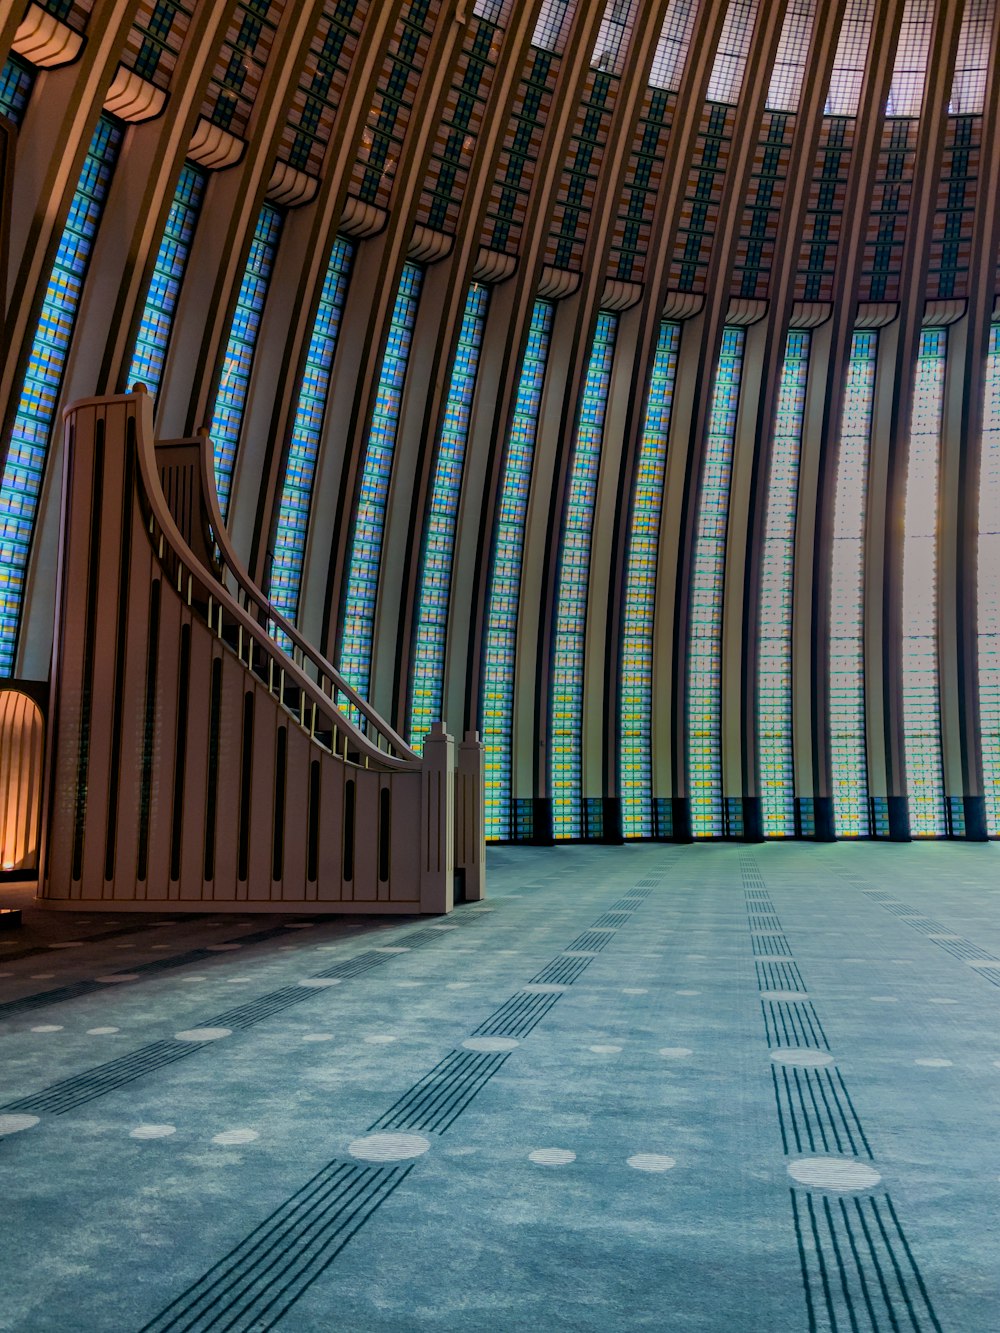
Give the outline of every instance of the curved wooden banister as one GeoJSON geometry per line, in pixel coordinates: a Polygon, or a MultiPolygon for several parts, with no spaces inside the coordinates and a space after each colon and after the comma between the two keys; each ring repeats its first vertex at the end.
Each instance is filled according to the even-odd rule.
{"type": "Polygon", "coordinates": [[[204,615],[217,637],[226,642],[313,739],[349,763],[395,771],[420,768],[420,760],[327,663],[305,643],[297,631],[289,637],[317,673],[315,681],[272,635],[295,629],[274,610],[242,569],[228,542],[214,490],[214,478],[204,465],[208,435],[201,436],[204,497],[218,561],[216,571],[207,570],[174,520],[161,485],[153,435],[151,398],[140,385],[132,393],[139,403],[136,438],[141,493],[149,534],[161,566],[188,606],[204,615]],[[340,692],[365,720],[368,730],[364,732],[343,709],[332,691],[340,692]],[[223,580],[228,572],[233,578],[238,594],[231,593],[223,580]]]}

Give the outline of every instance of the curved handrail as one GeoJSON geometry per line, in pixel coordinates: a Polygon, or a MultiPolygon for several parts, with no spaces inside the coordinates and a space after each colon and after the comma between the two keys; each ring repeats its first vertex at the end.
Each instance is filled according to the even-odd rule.
{"type": "MultiPolygon", "coordinates": [[[[361,729],[366,734],[374,733],[379,750],[378,740],[384,738],[392,754],[419,762],[419,756],[393,728],[373,710],[371,704],[360,696],[333,664],[307,642],[295,625],[277,610],[252,579],[233,549],[218,501],[214,462],[214,452],[208,428],[202,426],[197,433],[201,441],[200,458],[202,488],[210,531],[221,565],[223,579],[227,572],[232,575],[239,593],[243,595],[244,603],[273,640],[277,638],[271,626],[292,644],[291,657],[294,662],[298,652],[302,669],[309,663],[316,671],[316,683],[337,707],[341,706],[337,696],[342,695],[349,705],[355,709],[367,725],[361,729]]],[[[288,653],[279,640],[278,647],[288,653]]]]}
{"type": "Polygon", "coordinates": [[[147,515],[148,532],[161,565],[189,607],[200,612],[200,601],[204,601],[207,624],[221,640],[229,631],[241,662],[256,675],[314,741],[343,760],[366,768],[374,764],[390,771],[411,771],[420,767],[421,759],[411,752],[399,756],[377,746],[270,636],[218,579],[202,565],[180,531],[168,507],[160,483],[153,437],[151,400],[145,389],[138,386],[127,397],[138,403],[136,446],[143,505],[147,515]],[[297,706],[293,708],[284,696],[298,692],[297,706]]]}

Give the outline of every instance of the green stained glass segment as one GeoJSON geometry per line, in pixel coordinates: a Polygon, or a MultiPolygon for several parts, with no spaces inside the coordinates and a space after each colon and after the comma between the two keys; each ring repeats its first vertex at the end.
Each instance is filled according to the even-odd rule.
{"type": "Polygon", "coordinates": [[[431,726],[441,719],[447,623],[456,528],[473,399],[488,302],[488,289],[475,282],[468,292],[452,370],[436,458],[422,552],[415,638],[411,672],[410,723],[410,742],[418,750],[431,726]]]}
{"type": "Polygon", "coordinates": [[[521,366],[513,416],[501,476],[484,635],[481,704],[481,731],[485,752],[485,825],[487,838],[494,840],[512,837],[511,799],[514,692],[518,619],[525,527],[538,424],[553,322],[553,306],[539,300],[534,304],[527,342],[521,366]]]}
{"type": "Polygon", "coordinates": [[[387,503],[408,361],[422,278],[421,269],[410,262],[404,266],[394,304],[387,344],[382,360],[373,415],[367,441],[351,541],[343,609],[339,669],[349,683],[363,698],[368,696],[378,587],[387,503]]]}
{"type": "Polygon", "coordinates": [[[652,837],[652,752],[653,644],[656,580],[669,431],[680,338],[680,325],[665,321],[660,326],[644,420],[633,500],[626,573],[622,637],[620,704],[620,789],[624,837],[630,838],[652,837]]]}
{"type": "Polygon", "coordinates": [[[592,529],[604,428],[618,322],[616,316],[602,311],[598,317],[583,390],[576,441],[571,461],[560,551],[551,678],[549,776],[554,836],[559,840],[582,836],[582,752],[584,660],[592,529]]]}
{"type": "Polygon", "coordinates": [[[270,204],[265,204],[258,216],[231,323],[212,415],[210,431],[213,443],[216,482],[222,514],[227,514],[232,476],[242,425],[256,345],[282,224],[282,214],[270,204]]]}
{"type": "Polygon", "coordinates": [[[902,617],[902,690],[904,737],[910,833],[916,837],[945,835],[946,820],[941,742],[937,634],[937,537],[940,458],[947,337],[946,329],[924,328],[920,339],[907,464],[903,543],[902,617]]]}
{"type": "Polygon", "coordinates": [[[326,414],[331,376],[355,249],[350,242],[338,236],[332,247],[309,342],[303,376],[299,389],[282,486],[268,593],[274,606],[287,618],[294,621],[297,615],[309,519],[323,423],[326,414]]]}
{"type": "Polygon", "coordinates": [[[788,334],[781,376],[769,474],[761,575],[757,697],[760,792],[765,837],[793,837],[795,832],[791,673],[792,669],[792,610],[794,550],[800,456],[810,344],[809,332],[793,331],[788,334]]]}
{"type": "Polygon", "coordinates": [[[695,837],[722,837],[724,830],[721,761],[721,646],[723,593],[732,459],[743,364],[744,330],[725,328],[712,393],[708,430],[699,496],[692,571],[687,696],[688,751],[687,768],[692,831],[695,837]]]}
{"type": "Polygon", "coordinates": [[[871,831],[866,738],[864,648],[864,541],[878,336],[875,332],[857,331],[853,334],[842,415],[836,471],[831,569],[829,640],[829,720],[831,775],[835,833],[838,838],[868,836],[871,831]]]}
{"type": "Polygon", "coordinates": [[[141,381],[153,395],[159,390],[176,308],[207,180],[207,171],[186,162],[180,174],[155,262],[127,377],[128,386],[141,381]]]}
{"type": "Polygon", "coordinates": [[[1000,323],[991,327],[987,364],[980,473],[977,578],[978,622],[978,667],[981,743],[987,830],[991,838],[1000,835],[1000,323]]]}
{"type": "Polygon", "coordinates": [[[118,123],[103,114],[96,124],[58,245],[56,257],[44,296],[15,412],[8,453],[0,482],[0,675],[12,674],[25,587],[25,577],[53,425],[86,274],[122,138],[118,123]]]}

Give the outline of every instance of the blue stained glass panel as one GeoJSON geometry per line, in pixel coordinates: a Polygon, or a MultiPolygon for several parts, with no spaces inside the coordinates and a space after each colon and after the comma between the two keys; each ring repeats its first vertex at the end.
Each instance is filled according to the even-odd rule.
{"type": "Polygon", "coordinates": [[[412,655],[410,734],[411,744],[418,749],[431,726],[441,719],[446,634],[455,536],[471,411],[488,300],[487,288],[474,283],[468,293],[451,376],[436,459],[424,539],[414,651],[412,655]]]}

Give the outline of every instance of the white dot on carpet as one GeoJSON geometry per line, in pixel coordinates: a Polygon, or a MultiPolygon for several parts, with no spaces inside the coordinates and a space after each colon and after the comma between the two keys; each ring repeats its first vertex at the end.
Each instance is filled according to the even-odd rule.
{"type": "Polygon", "coordinates": [[[659,1054],[667,1058],[685,1058],[693,1053],[691,1048],[680,1047],[665,1047],[659,1049],[659,1054]]]}
{"type": "Polygon", "coordinates": [[[133,981],[139,979],[139,974],[134,973],[132,974],[115,974],[96,977],[95,981],[101,984],[116,984],[133,981]]]}
{"type": "Polygon", "coordinates": [[[0,1114],[0,1135],[12,1134],[31,1128],[39,1123],[39,1117],[27,1114],[0,1114]]]}
{"type": "Polygon", "coordinates": [[[631,987],[626,987],[628,988],[623,988],[622,993],[632,995],[637,995],[648,994],[648,988],[631,987]]]}
{"type": "Polygon", "coordinates": [[[255,1141],[260,1137],[259,1132],[249,1128],[237,1128],[224,1131],[212,1137],[212,1143],[222,1146],[229,1146],[245,1144],[255,1141]]]}
{"type": "Polygon", "coordinates": [[[665,1172],[673,1168],[676,1164],[676,1160],[670,1156],[650,1153],[641,1153],[630,1156],[627,1160],[627,1164],[632,1168],[646,1172],[665,1172]]]}
{"type": "MultiPolygon", "coordinates": [[[[29,974],[29,979],[51,979],[55,977],[56,973],[42,973],[38,974],[29,974]]],[[[97,980],[106,980],[103,978],[97,978],[97,980]]],[[[117,980],[121,978],[113,978],[113,980],[117,980]]]]}
{"type": "Polygon", "coordinates": [[[898,997],[882,995],[870,996],[869,998],[871,1002],[880,1003],[898,1003],[898,997]]]}
{"type": "Polygon", "coordinates": [[[218,952],[232,951],[241,949],[243,945],[236,943],[222,943],[203,946],[209,951],[218,952]]]}
{"type": "Polygon", "coordinates": [[[572,1150],[555,1148],[534,1149],[529,1155],[529,1160],[535,1164],[547,1166],[557,1166],[569,1164],[576,1160],[576,1155],[572,1150]]]}
{"type": "Polygon", "coordinates": [[[620,1053],[623,1049],[621,1046],[612,1044],[595,1044],[587,1048],[592,1052],[598,1054],[613,1054],[620,1053]]]}
{"type": "Polygon", "coordinates": [[[302,1037],[302,1041],[311,1043],[326,1042],[332,1040],[332,1034],[314,1033],[306,1034],[302,1037]]]}
{"type": "Polygon", "coordinates": [[[461,981],[457,982],[447,983],[446,988],[450,990],[462,989],[470,987],[473,983],[466,981],[461,981]]]}
{"type": "Polygon", "coordinates": [[[778,1001],[803,1001],[809,998],[808,993],[803,991],[783,990],[764,990],[760,992],[762,999],[778,1001]]]}
{"type": "Polygon", "coordinates": [[[456,924],[443,923],[440,923],[432,925],[430,928],[439,931],[449,931],[458,929],[459,928],[456,924]]]}
{"type": "Polygon", "coordinates": [[[957,941],[962,937],[949,933],[932,933],[926,935],[926,938],[933,941],[957,941]]]}
{"type": "Polygon", "coordinates": [[[130,1131],[130,1137],[140,1140],[153,1140],[172,1136],[176,1131],[176,1127],[169,1124],[144,1124],[136,1127],[130,1131]]]}
{"type": "Polygon", "coordinates": [[[420,987],[425,983],[415,980],[401,980],[394,983],[398,988],[416,988],[420,987]]]}
{"type": "Polygon", "coordinates": [[[516,1039],[505,1037],[487,1037],[475,1037],[464,1040],[462,1044],[465,1049],[481,1052],[493,1052],[508,1051],[517,1047],[519,1043],[516,1039]]]}
{"type": "Polygon", "coordinates": [[[674,992],[678,995],[687,996],[697,996],[701,994],[701,990],[689,989],[679,989],[674,992]]]}
{"type": "Polygon", "coordinates": [[[42,1033],[50,1033],[64,1030],[63,1025],[45,1024],[36,1025],[31,1028],[31,1032],[42,1033]]]}
{"type": "Polygon", "coordinates": [[[783,1065],[805,1068],[816,1068],[833,1064],[833,1056],[821,1051],[811,1049],[781,1048],[771,1052],[770,1059],[776,1063],[783,1065]]]}
{"type": "Polygon", "coordinates": [[[195,975],[189,975],[180,977],[179,980],[183,982],[201,982],[207,979],[204,974],[199,974],[195,975]]]}
{"type": "Polygon", "coordinates": [[[286,923],[284,928],[288,930],[305,930],[314,928],[314,923],[286,923]]]}
{"type": "Polygon", "coordinates": [[[953,998],[945,997],[929,997],[928,1002],[933,1004],[948,1005],[953,1005],[959,1002],[953,998]]]}
{"type": "Polygon", "coordinates": [[[117,1027],[111,1026],[100,1026],[86,1030],[88,1035],[108,1035],[117,1033],[121,1030],[117,1027]]]}
{"type": "Polygon", "coordinates": [[[787,1169],[790,1176],[798,1183],[817,1188],[843,1192],[873,1188],[881,1182],[881,1174],[869,1165],[852,1159],[827,1157],[800,1158],[789,1163],[787,1169]]]}
{"type": "Polygon", "coordinates": [[[422,1136],[414,1134],[396,1133],[384,1133],[371,1135],[353,1140],[348,1146],[348,1152],[353,1156],[362,1160],[382,1162],[412,1159],[426,1153],[430,1147],[430,1142],[422,1136]]]}
{"type": "Polygon", "coordinates": [[[226,979],[226,984],[247,984],[253,981],[253,977],[233,977],[226,979]]]}
{"type": "Polygon", "coordinates": [[[174,1034],[176,1040],[196,1042],[217,1040],[230,1036],[232,1030],[222,1027],[205,1027],[179,1031],[174,1034]]]}
{"type": "Polygon", "coordinates": [[[942,1068],[952,1066],[953,1062],[949,1059],[934,1057],[928,1057],[924,1058],[918,1058],[914,1060],[915,1065],[932,1068],[942,1068]]]}
{"type": "Polygon", "coordinates": [[[965,960],[968,966],[975,968],[987,968],[1000,967],[1000,960],[992,958],[983,958],[981,959],[969,959],[965,960]]]}
{"type": "Polygon", "coordinates": [[[410,946],[379,946],[375,948],[374,953],[395,954],[412,951],[410,946]]]}
{"type": "Polygon", "coordinates": [[[364,1037],[364,1040],[367,1044],[391,1044],[397,1040],[396,1036],[385,1034],[377,1034],[364,1037]]]}
{"type": "Polygon", "coordinates": [[[51,949],[64,949],[82,947],[84,942],[82,941],[63,941],[50,944],[48,947],[51,949]]]}
{"type": "Polygon", "coordinates": [[[304,978],[297,983],[300,987],[320,989],[338,985],[341,984],[341,979],[337,978],[304,978]]]}

